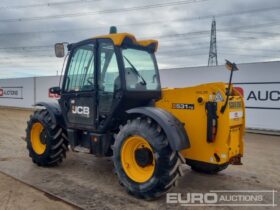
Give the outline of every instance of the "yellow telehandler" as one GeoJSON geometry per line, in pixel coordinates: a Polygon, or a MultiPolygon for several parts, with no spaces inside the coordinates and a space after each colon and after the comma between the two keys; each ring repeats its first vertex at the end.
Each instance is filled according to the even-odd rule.
{"type": "MultiPolygon", "coordinates": [[[[60,164],[65,157],[69,147],[75,150],[85,151],[98,157],[111,156],[114,163],[115,171],[121,183],[129,193],[139,198],[150,199],[159,197],[173,187],[182,173],[182,164],[188,164],[193,170],[204,173],[216,173],[224,169],[230,164],[241,164],[241,158],[243,154],[243,139],[245,120],[245,114],[243,98],[241,94],[231,83],[233,71],[238,70],[235,64],[227,61],[226,65],[230,72],[230,82],[226,84],[221,82],[217,83],[204,84],[193,87],[161,89],[160,76],[155,55],[158,45],[157,40],[138,40],[130,33],[117,33],[114,26],[108,35],[100,36],[72,44],[68,44],[67,62],[61,86],[50,88],[50,93],[60,95],[58,103],[37,102],[38,109],[30,118],[27,124],[26,135],[27,147],[33,162],[40,166],[54,166],[60,164]]],[[[55,46],[56,57],[65,57],[64,44],[58,42],[55,46]]]]}

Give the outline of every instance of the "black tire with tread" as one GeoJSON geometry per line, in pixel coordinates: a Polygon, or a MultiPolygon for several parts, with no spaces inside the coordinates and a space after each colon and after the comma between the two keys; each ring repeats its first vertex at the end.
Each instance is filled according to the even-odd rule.
{"type": "Polygon", "coordinates": [[[180,169],[180,164],[184,163],[184,159],[179,156],[181,155],[177,152],[172,150],[167,140],[166,136],[164,132],[159,126],[156,122],[148,118],[142,117],[143,118],[139,118],[129,121],[122,127],[121,127],[119,132],[116,136],[114,145],[113,146],[113,159],[116,173],[122,186],[124,186],[128,192],[130,194],[136,197],[149,200],[158,198],[172,188],[172,186],[175,186],[178,178],[182,173],[180,169]],[[152,148],[154,153],[153,155],[156,162],[154,174],[152,176],[149,180],[143,183],[139,183],[135,182],[128,177],[123,169],[121,161],[121,152],[122,146],[127,138],[134,135],[138,135],[146,139],[152,148]]]}
{"type": "Polygon", "coordinates": [[[30,116],[30,120],[27,122],[26,135],[27,148],[29,152],[29,156],[31,157],[33,162],[39,166],[55,166],[61,163],[66,156],[66,152],[68,151],[68,140],[65,131],[58,125],[53,122],[49,112],[45,109],[40,110],[36,110],[33,115],[30,116]],[[43,125],[47,132],[47,136],[46,149],[43,154],[39,155],[33,150],[30,137],[30,134],[33,124],[39,121],[43,125]]]}

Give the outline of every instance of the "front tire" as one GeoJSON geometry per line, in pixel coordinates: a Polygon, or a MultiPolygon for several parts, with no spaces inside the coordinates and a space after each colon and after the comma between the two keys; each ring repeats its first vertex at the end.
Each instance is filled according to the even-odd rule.
{"type": "Polygon", "coordinates": [[[34,112],[34,114],[30,116],[30,120],[27,123],[26,136],[27,148],[29,152],[29,156],[31,157],[33,162],[39,166],[55,166],[61,163],[64,158],[66,158],[66,153],[68,149],[68,141],[65,133],[61,127],[53,122],[49,112],[45,109],[41,109],[43,110],[38,110],[34,112]]]}
{"type": "Polygon", "coordinates": [[[180,166],[183,161],[178,152],[172,150],[167,140],[165,133],[157,123],[148,118],[138,118],[128,122],[120,130],[115,139],[115,143],[113,147],[114,154],[113,158],[115,169],[121,184],[127,189],[129,193],[139,198],[152,199],[159,197],[170,189],[176,184],[178,178],[181,174],[180,166]]]}

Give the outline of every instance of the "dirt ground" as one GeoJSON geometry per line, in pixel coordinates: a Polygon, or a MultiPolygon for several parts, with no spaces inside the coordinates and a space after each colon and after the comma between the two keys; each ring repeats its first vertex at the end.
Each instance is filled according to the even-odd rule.
{"type": "Polygon", "coordinates": [[[50,196],[25,184],[22,183],[4,174],[0,173],[0,209],[7,210],[17,210],[21,209],[36,210],[40,209],[51,210],[55,209],[66,210],[74,210],[75,208],[64,203],[62,201],[56,200],[50,196]]]}
{"type": "MultiPolygon", "coordinates": [[[[25,143],[22,138],[25,134],[26,122],[32,111],[14,110],[0,108],[0,171],[10,175],[15,178],[59,197],[76,205],[86,209],[155,209],[187,209],[176,204],[171,204],[167,205],[165,196],[155,201],[147,201],[139,200],[127,194],[123,188],[118,183],[117,177],[113,174],[113,164],[111,160],[107,158],[96,158],[91,155],[86,154],[69,152],[66,160],[59,167],[47,168],[43,168],[35,166],[28,156],[25,143]]],[[[180,179],[177,187],[171,191],[184,194],[188,192],[209,192],[209,190],[274,190],[278,191],[275,195],[275,202],[278,206],[274,209],[279,208],[280,194],[280,136],[273,136],[253,134],[246,134],[245,139],[245,156],[242,161],[244,166],[231,166],[224,171],[216,175],[204,175],[191,171],[187,166],[185,170],[185,176],[180,179]]],[[[8,191],[16,188],[8,179],[0,177],[0,210],[2,205],[1,198],[8,191]]],[[[34,198],[40,200],[41,206],[36,209],[48,209],[44,196],[39,193],[34,198]]],[[[253,209],[256,207],[219,207],[219,209],[253,209]]],[[[53,201],[50,205],[57,205],[57,209],[63,209],[57,201],[53,201]]],[[[30,189],[22,187],[21,190],[26,191],[26,195],[30,189]]],[[[33,205],[31,197],[25,201],[29,202],[33,205]]],[[[206,207],[193,207],[193,209],[203,209],[206,207]]],[[[258,209],[269,209],[273,207],[262,207],[258,209]]],[[[10,194],[14,197],[18,197],[18,194],[10,194]]],[[[212,210],[216,207],[210,207],[212,210]]]]}

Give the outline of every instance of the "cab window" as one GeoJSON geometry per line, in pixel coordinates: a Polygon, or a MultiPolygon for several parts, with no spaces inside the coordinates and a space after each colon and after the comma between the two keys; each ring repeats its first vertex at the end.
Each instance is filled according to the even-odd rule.
{"type": "Polygon", "coordinates": [[[99,61],[98,85],[99,105],[99,110],[101,118],[105,119],[107,115],[111,110],[111,108],[113,104],[114,96],[117,90],[119,90],[121,86],[119,74],[119,70],[116,56],[114,46],[111,40],[100,40],[98,49],[99,61]]]}
{"type": "Polygon", "coordinates": [[[105,92],[109,92],[113,93],[116,88],[120,85],[119,76],[119,71],[116,56],[114,49],[114,46],[111,41],[107,40],[103,40],[100,44],[99,48],[100,58],[100,68],[101,72],[99,83],[99,89],[104,91],[105,92]]]}
{"type": "Polygon", "coordinates": [[[74,50],[70,59],[70,62],[68,67],[67,76],[66,76],[64,89],[66,92],[79,91],[89,91],[94,89],[94,44],[90,43],[91,44],[86,44],[76,48],[74,50]]]}
{"type": "Polygon", "coordinates": [[[131,48],[127,48],[122,50],[123,60],[124,60],[125,68],[126,88],[129,90],[137,90],[135,91],[144,90],[157,90],[160,88],[159,81],[156,64],[155,63],[154,58],[154,54],[144,50],[135,49],[131,48]]]}

